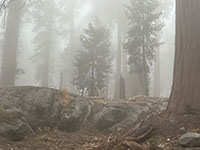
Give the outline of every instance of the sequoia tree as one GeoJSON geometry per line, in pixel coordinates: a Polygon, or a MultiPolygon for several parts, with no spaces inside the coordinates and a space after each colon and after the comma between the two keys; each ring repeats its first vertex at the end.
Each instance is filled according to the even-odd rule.
{"type": "Polygon", "coordinates": [[[169,103],[168,108],[169,113],[200,113],[200,16],[199,12],[200,8],[200,0],[176,0],[176,35],[175,54],[174,77],[173,85],[169,103]]]}
{"type": "Polygon", "coordinates": [[[59,4],[60,10],[61,10],[59,20],[60,25],[58,26],[62,26],[60,28],[61,35],[64,41],[64,47],[63,51],[61,55],[63,66],[61,70],[63,77],[64,77],[62,81],[62,86],[66,88],[71,91],[74,91],[73,83],[72,85],[71,82],[73,79],[73,67],[74,67],[73,63],[75,62],[75,58],[74,58],[77,51],[76,51],[78,43],[77,42],[79,38],[79,33],[77,30],[75,19],[75,18],[79,17],[81,5],[83,2],[83,0],[82,1],[78,0],[61,0],[59,4]]]}
{"type": "Polygon", "coordinates": [[[9,9],[7,18],[5,35],[4,39],[3,52],[2,62],[1,73],[1,86],[14,86],[15,84],[16,75],[17,69],[17,55],[18,47],[19,31],[21,16],[22,9],[20,9],[23,3],[23,0],[17,0],[19,1],[14,1],[8,6],[8,10],[9,9]]]}
{"type": "Polygon", "coordinates": [[[53,0],[41,0],[36,2],[35,0],[29,1],[28,5],[29,3],[30,7],[29,9],[33,22],[33,30],[32,30],[35,34],[35,39],[34,37],[33,43],[36,47],[35,48],[35,53],[33,57],[32,56],[32,61],[38,65],[37,67],[36,78],[40,83],[42,87],[49,87],[53,70],[54,59],[54,53],[53,53],[56,48],[57,36],[56,24],[57,20],[57,6],[55,1],[53,0]]]}

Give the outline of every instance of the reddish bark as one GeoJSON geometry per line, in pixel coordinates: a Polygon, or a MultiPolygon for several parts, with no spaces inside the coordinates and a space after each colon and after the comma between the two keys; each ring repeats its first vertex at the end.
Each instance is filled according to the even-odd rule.
{"type": "Polygon", "coordinates": [[[199,14],[200,6],[200,0],[176,0],[176,32],[175,59],[174,74],[174,78],[172,90],[169,103],[168,108],[169,113],[200,113],[200,12],[199,14]]]}
{"type": "Polygon", "coordinates": [[[19,29],[21,16],[21,12],[22,10],[20,9],[23,3],[22,0],[21,0],[14,2],[9,5],[9,12],[8,12],[6,28],[4,44],[3,49],[2,67],[1,70],[1,86],[14,86],[15,84],[16,73],[17,65],[17,57],[18,43],[19,29]]]}

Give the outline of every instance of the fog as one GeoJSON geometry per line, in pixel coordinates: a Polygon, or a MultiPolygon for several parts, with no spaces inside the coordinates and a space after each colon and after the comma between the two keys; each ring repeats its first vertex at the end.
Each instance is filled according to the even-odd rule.
{"type": "Polygon", "coordinates": [[[170,13],[168,21],[167,19],[166,21],[165,30],[164,34],[162,38],[165,43],[161,46],[161,95],[164,96],[169,96],[170,92],[171,92],[171,88],[173,79],[173,69],[174,61],[175,43],[175,5],[172,10],[174,10],[170,13]]]}
{"type": "MultiPolygon", "coordinates": [[[[69,91],[86,96],[96,96],[113,98],[116,93],[120,93],[121,89],[125,88],[126,97],[129,98],[138,95],[148,95],[144,90],[149,91],[149,96],[154,96],[153,91],[155,87],[159,88],[159,96],[168,97],[171,89],[172,81],[174,54],[175,20],[175,9],[171,0],[160,0],[158,6],[148,15],[161,14],[149,24],[153,26],[162,24],[161,28],[148,32],[144,41],[148,41],[147,37],[157,39],[158,43],[163,43],[158,46],[154,40],[155,45],[142,44],[149,50],[145,52],[150,56],[144,56],[148,59],[145,61],[147,66],[145,71],[137,70],[143,64],[138,64],[135,59],[139,57],[136,52],[130,52],[140,46],[135,46],[129,47],[129,41],[135,38],[136,34],[139,38],[140,33],[132,33],[134,27],[138,22],[132,23],[138,19],[129,15],[134,14],[133,8],[138,6],[131,5],[129,0],[120,1],[112,0],[46,0],[37,1],[33,0],[28,0],[23,5],[23,0],[19,0],[10,4],[3,13],[7,13],[6,17],[1,13],[1,21],[5,20],[5,25],[1,27],[1,65],[6,64],[2,67],[1,74],[1,80],[5,81],[4,72],[8,71],[9,75],[12,69],[5,69],[13,63],[8,61],[5,64],[3,57],[12,58],[9,54],[16,50],[17,52],[16,59],[17,67],[14,69],[15,83],[1,83],[1,86],[41,86],[59,89],[65,88],[69,91]],[[14,17],[13,23],[18,22],[15,16],[15,12],[20,12],[18,32],[17,46],[15,50],[13,49],[7,54],[2,54],[8,52],[6,44],[13,44],[9,40],[9,34],[15,33],[8,33],[9,27],[9,17],[14,17]],[[84,68],[86,64],[92,64],[86,60],[82,60],[79,54],[86,55],[94,46],[95,42],[97,47],[94,56],[95,60],[92,62],[97,65],[93,68],[84,68]],[[155,61],[156,57],[160,58],[159,64],[160,70],[155,76],[155,61]],[[96,41],[92,44],[92,39],[98,37],[102,41],[96,41]],[[149,83],[145,90],[145,75],[149,83]],[[153,82],[158,76],[160,83],[153,82]],[[102,50],[102,53],[96,53],[98,49],[102,50]],[[153,57],[154,53],[160,55],[153,57]],[[101,32],[99,35],[92,35],[101,32]],[[159,49],[159,53],[155,52],[159,49]],[[155,86],[154,84],[160,84],[155,86]],[[90,41],[87,43],[83,42],[90,41]]],[[[88,61],[94,55],[88,55],[88,61]]],[[[149,4],[144,3],[147,10],[149,4]]],[[[147,27],[151,30],[153,28],[147,27]]]]}

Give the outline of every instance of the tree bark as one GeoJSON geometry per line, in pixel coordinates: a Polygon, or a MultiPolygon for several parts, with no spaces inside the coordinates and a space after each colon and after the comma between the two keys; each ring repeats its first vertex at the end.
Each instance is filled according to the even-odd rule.
{"type": "MultiPolygon", "coordinates": [[[[72,78],[73,76],[73,68],[72,70],[74,63],[75,59],[74,61],[76,50],[75,52],[76,47],[75,45],[76,41],[75,36],[75,23],[76,3],[75,1],[71,0],[69,4],[70,8],[69,7],[70,13],[70,17],[69,22],[70,26],[69,37],[70,35],[69,44],[69,48],[66,48],[66,55],[68,56],[65,61],[64,64],[65,62],[64,74],[65,80],[63,80],[64,84],[64,86],[72,92],[72,91],[75,92],[76,90],[72,83],[70,82],[74,79],[72,78]]],[[[67,13],[66,15],[68,15],[67,13]]],[[[66,43],[68,43],[67,41],[66,43]]]]}
{"type": "Polygon", "coordinates": [[[15,84],[16,75],[17,61],[18,40],[19,32],[19,28],[21,16],[21,12],[22,10],[20,9],[22,4],[22,0],[18,0],[11,3],[9,7],[9,11],[8,13],[6,29],[5,36],[3,51],[2,65],[1,74],[1,86],[14,86],[15,84]]]}
{"type": "Polygon", "coordinates": [[[156,54],[156,59],[154,69],[154,76],[153,91],[153,96],[156,97],[160,97],[160,51],[161,50],[157,49],[156,54]]]}
{"type": "Polygon", "coordinates": [[[123,76],[121,74],[120,81],[120,95],[119,99],[121,99],[125,100],[126,98],[126,94],[125,85],[125,81],[123,76]]]}
{"type": "Polygon", "coordinates": [[[121,37],[122,39],[121,32],[121,25],[119,19],[118,20],[118,32],[117,30],[118,34],[118,39],[117,44],[118,42],[117,55],[117,61],[116,72],[116,76],[115,89],[114,98],[115,100],[119,100],[120,98],[120,84],[121,68],[121,44],[122,42],[121,37]]]}
{"type": "Polygon", "coordinates": [[[89,96],[97,96],[97,94],[95,90],[95,56],[96,52],[95,54],[96,48],[96,47],[94,44],[92,51],[92,58],[91,73],[91,78],[90,87],[89,96]]]}
{"type": "Polygon", "coordinates": [[[148,84],[149,86],[148,81],[148,74],[146,65],[147,63],[146,62],[146,58],[145,43],[145,35],[143,35],[143,39],[142,50],[142,78],[143,82],[142,83],[144,84],[142,84],[144,91],[144,95],[149,96],[149,89],[148,84]]]}
{"type": "Polygon", "coordinates": [[[53,16],[53,1],[51,0],[49,1],[47,1],[48,9],[49,13],[48,18],[48,25],[47,29],[48,31],[46,37],[47,42],[45,54],[44,63],[43,73],[41,79],[42,79],[41,82],[41,86],[43,87],[47,87],[49,86],[50,70],[50,61],[52,46],[52,32],[53,28],[52,30],[53,16]]]}
{"type": "Polygon", "coordinates": [[[95,96],[95,92],[94,91],[95,87],[95,83],[94,74],[95,73],[94,70],[94,64],[95,66],[94,61],[94,55],[95,55],[93,51],[93,58],[92,63],[91,76],[91,81],[90,85],[91,83],[90,89],[89,96],[95,96]]]}
{"type": "Polygon", "coordinates": [[[174,78],[173,85],[169,103],[168,108],[168,113],[200,113],[200,16],[199,12],[200,8],[200,0],[176,0],[176,38],[175,53],[174,78]]]}
{"type": "Polygon", "coordinates": [[[63,72],[61,72],[60,77],[60,82],[59,89],[62,90],[63,88],[63,72]]]}

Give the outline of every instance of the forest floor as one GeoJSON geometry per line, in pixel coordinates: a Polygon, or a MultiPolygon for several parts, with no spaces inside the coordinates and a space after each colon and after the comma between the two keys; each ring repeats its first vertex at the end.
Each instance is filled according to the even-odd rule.
{"type": "MultiPolygon", "coordinates": [[[[46,129],[40,129],[35,133],[28,136],[23,140],[19,142],[13,142],[4,140],[0,140],[0,150],[96,150],[131,150],[131,148],[123,143],[129,138],[125,135],[135,126],[131,126],[124,130],[117,133],[103,133],[90,128],[86,127],[79,131],[72,133],[65,133],[57,130],[53,130],[49,131],[46,129]]],[[[192,115],[187,115],[173,116],[167,115],[164,111],[160,114],[156,114],[147,119],[140,124],[142,125],[151,125],[154,129],[149,135],[148,139],[146,139],[140,143],[145,149],[150,150],[162,149],[163,150],[180,150],[184,149],[178,145],[178,138],[185,133],[190,132],[195,132],[200,133],[200,126],[199,128],[200,121],[200,116],[192,115]]]]}

